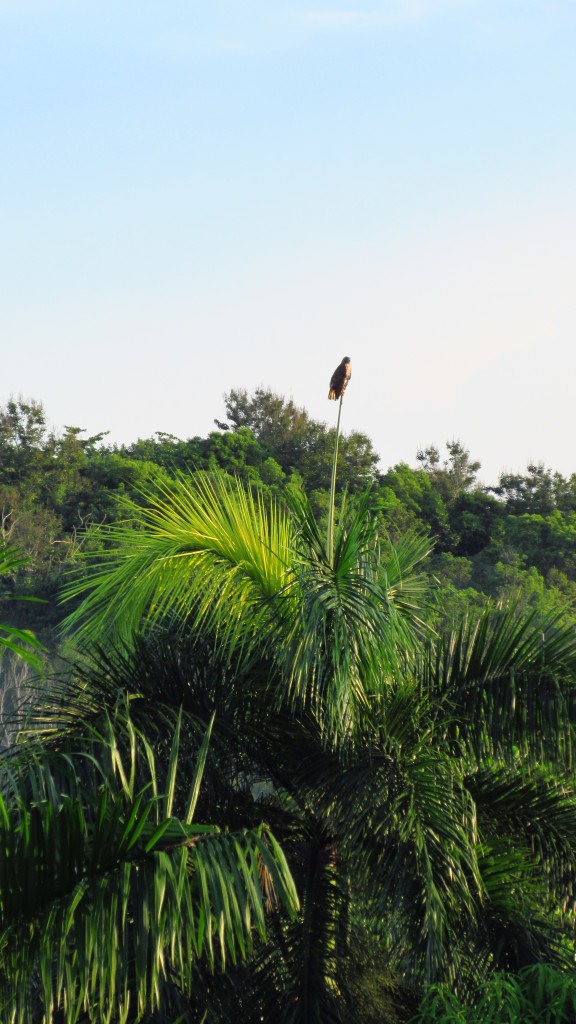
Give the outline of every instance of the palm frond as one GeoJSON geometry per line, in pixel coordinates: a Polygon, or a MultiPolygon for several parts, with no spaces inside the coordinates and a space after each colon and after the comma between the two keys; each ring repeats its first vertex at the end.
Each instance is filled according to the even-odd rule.
{"type": "Polygon", "coordinates": [[[576,792],[571,778],[562,778],[558,772],[543,766],[528,771],[520,761],[515,768],[505,764],[485,764],[466,777],[466,787],[474,799],[484,835],[493,838],[506,836],[538,868],[541,892],[541,904],[553,906],[566,911],[576,904],[576,792]]]}
{"type": "Polygon", "coordinates": [[[65,628],[81,628],[84,637],[93,638],[119,631],[128,640],[135,629],[157,623],[175,612],[184,620],[192,618],[195,628],[214,629],[223,645],[233,651],[248,643],[266,626],[269,619],[269,602],[286,584],[287,560],[292,541],[289,518],[273,503],[267,510],[261,497],[239,483],[232,487],[225,477],[196,474],[191,480],[179,475],[168,489],[143,494],[148,505],[143,510],[135,505],[129,506],[136,529],[132,522],[103,531],[111,549],[89,577],[66,587],[65,600],[85,595],[80,605],[67,617],[65,628]]]}
{"type": "Polygon", "coordinates": [[[434,696],[440,716],[448,714],[458,725],[454,738],[471,744],[479,756],[492,756],[513,760],[519,750],[523,757],[535,761],[552,756],[570,767],[573,763],[576,720],[576,633],[572,627],[561,624],[554,614],[538,621],[533,614],[520,614],[513,605],[504,607],[489,605],[478,618],[466,620],[446,638],[429,647],[419,671],[426,690],[434,696]]]}
{"type": "Polygon", "coordinates": [[[474,932],[466,937],[477,958],[484,961],[491,973],[496,969],[516,971],[527,965],[545,962],[566,968],[574,959],[566,942],[566,928],[559,917],[550,911],[542,900],[541,869],[533,863],[524,851],[507,837],[494,837],[479,847],[478,858],[484,895],[482,907],[474,932]]]}
{"type": "Polygon", "coordinates": [[[284,855],[267,826],[233,832],[191,823],[202,764],[190,774],[185,816],[180,819],[165,814],[174,805],[180,738],[175,732],[166,770],[160,778],[153,751],[125,714],[122,721],[111,722],[85,754],[44,757],[38,748],[28,758],[29,771],[11,772],[9,757],[2,766],[3,795],[0,808],[0,1017],[24,1024],[31,1019],[35,977],[48,1018],[57,1008],[66,1024],[77,1020],[81,1012],[98,1021],[125,1019],[131,1005],[139,1014],[160,1007],[167,980],[189,992],[200,959],[211,965],[249,956],[255,935],[265,936],[267,914],[279,902],[294,914],[299,903],[284,855]]]}

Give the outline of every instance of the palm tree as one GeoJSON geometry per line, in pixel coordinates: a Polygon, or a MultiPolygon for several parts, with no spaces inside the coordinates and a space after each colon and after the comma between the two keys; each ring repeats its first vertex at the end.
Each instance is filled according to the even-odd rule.
{"type": "Polygon", "coordinates": [[[89,644],[71,678],[44,693],[28,726],[47,750],[83,746],[94,730],[101,735],[119,700],[130,707],[130,720],[170,779],[171,735],[196,755],[215,714],[197,810],[201,817],[232,830],[266,821],[282,845],[299,894],[301,910],[295,921],[275,915],[249,961],[230,965],[218,982],[199,964],[190,990],[190,977],[174,977],[171,992],[188,1020],[301,1023],[377,1021],[385,1001],[389,1020],[406,1019],[423,985],[444,980],[466,998],[493,972],[545,961],[564,969],[573,962],[570,908],[576,882],[576,804],[572,775],[576,640],[552,618],[542,623],[494,607],[444,640],[426,634],[417,609],[423,591],[417,568],[427,544],[409,536],[395,549],[377,535],[366,504],[339,521],[332,559],[304,497],[284,511],[224,478],[179,478],[169,492],[149,496],[146,510],[130,510],[139,527],[108,530],[111,552],[90,579],[70,586],[70,597],[86,596],[69,618],[89,644]]]}
{"type": "Polygon", "coordinates": [[[255,660],[268,662],[268,698],[278,708],[290,707],[316,715],[333,738],[353,727],[358,711],[381,689],[383,671],[387,677],[399,672],[416,648],[416,631],[423,627],[416,610],[424,592],[424,578],[414,570],[430,549],[427,540],[409,535],[395,547],[379,538],[365,502],[339,524],[333,559],[327,554],[325,542],[305,496],[293,496],[290,510],[265,505],[261,496],[226,478],[196,474],[193,478],[179,477],[168,491],[147,494],[147,508],[128,505],[128,511],[140,527],[134,530],[131,523],[104,531],[110,546],[105,560],[88,578],[68,587],[68,598],[89,593],[68,619],[68,627],[82,626],[83,639],[128,643],[139,628],[146,632],[176,618],[183,633],[209,637],[219,655],[241,669],[255,660]]]}

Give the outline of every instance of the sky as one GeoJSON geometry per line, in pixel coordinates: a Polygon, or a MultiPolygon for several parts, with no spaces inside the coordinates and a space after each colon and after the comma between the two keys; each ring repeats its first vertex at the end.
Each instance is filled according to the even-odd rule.
{"type": "Polygon", "coordinates": [[[415,466],[417,449],[459,438],[482,465],[481,480],[495,484],[501,471],[520,472],[536,461],[568,475],[576,470],[574,431],[576,368],[576,3],[572,0],[244,0],[0,0],[0,404],[17,395],[42,401],[52,427],[77,426],[119,444],[162,431],[184,438],[207,435],[225,415],[223,394],[233,388],[263,386],[292,399],[316,418],[333,424],[338,410],[326,400],[331,372],[345,354],[352,360],[352,380],[344,401],[342,428],[369,434],[385,468],[404,460],[415,466]]]}

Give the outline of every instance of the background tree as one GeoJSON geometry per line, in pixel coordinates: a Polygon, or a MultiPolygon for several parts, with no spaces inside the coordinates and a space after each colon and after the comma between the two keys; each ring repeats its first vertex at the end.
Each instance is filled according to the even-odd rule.
{"type": "Polygon", "coordinates": [[[461,492],[470,490],[474,486],[478,471],[481,467],[480,462],[471,460],[469,452],[459,440],[453,440],[446,443],[448,458],[441,464],[439,451],[434,445],[417,452],[417,459],[430,477],[434,487],[442,496],[444,500],[448,502],[461,492]]]}
{"type": "Polygon", "coordinates": [[[560,474],[553,472],[542,464],[528,464],[527,474],[501,474],[498,485],[490,489],[505,501],[506,509],[515,514],[536,514],[547,515],[558,509],[563,512],[574,512],[576,508],[576,474],[567,479],[560,474]]]}
{"type": "MultiPolygon", "coordinates": [[[[263,388],[258,388],[250,395],[243,389],[234,389],[225,395],[226,413],[234,431],[247,427],[265,449],[279,464],[286,475],[295,470],[300,474],[308,492],[329,488],[335,432],[323,423],[311,419],[305,409],[297,407],[292,401],[263,388]]],[[[375,480],[378,457],[369,438],[358,431],[340,437],[338,475],[339,488],[354,492],[363,491],[368,483],[375,480]]]]}

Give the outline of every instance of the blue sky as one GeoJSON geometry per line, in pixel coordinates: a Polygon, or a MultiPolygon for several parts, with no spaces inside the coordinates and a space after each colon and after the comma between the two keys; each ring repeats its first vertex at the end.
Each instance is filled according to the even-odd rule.
{"type": "Polygon", "coordinates": [[[2,348],[1,402],[19,393],[44,401],[51,423],[109,431],[111,441],[129,441],[162,430],[184,437],[207,433],[223,414],[223,393],[233,387],[271,386],[326,421],[335,413],[326,399],[329,376],[344,353],[352,357],[353,379],[345,400],[344,427],[369,433],[385,465],[414,460],[416,448],[458,437],[483,464],[482,478],[493,483],[501,469],[521,470],[533,459],[568,473],[576,471],[573,437],[576,311],[573,276],[576,269],[576,4],[571,0],[423,0],[194,2],[111,0],[0,0],[0,336],[2,348]]]}

